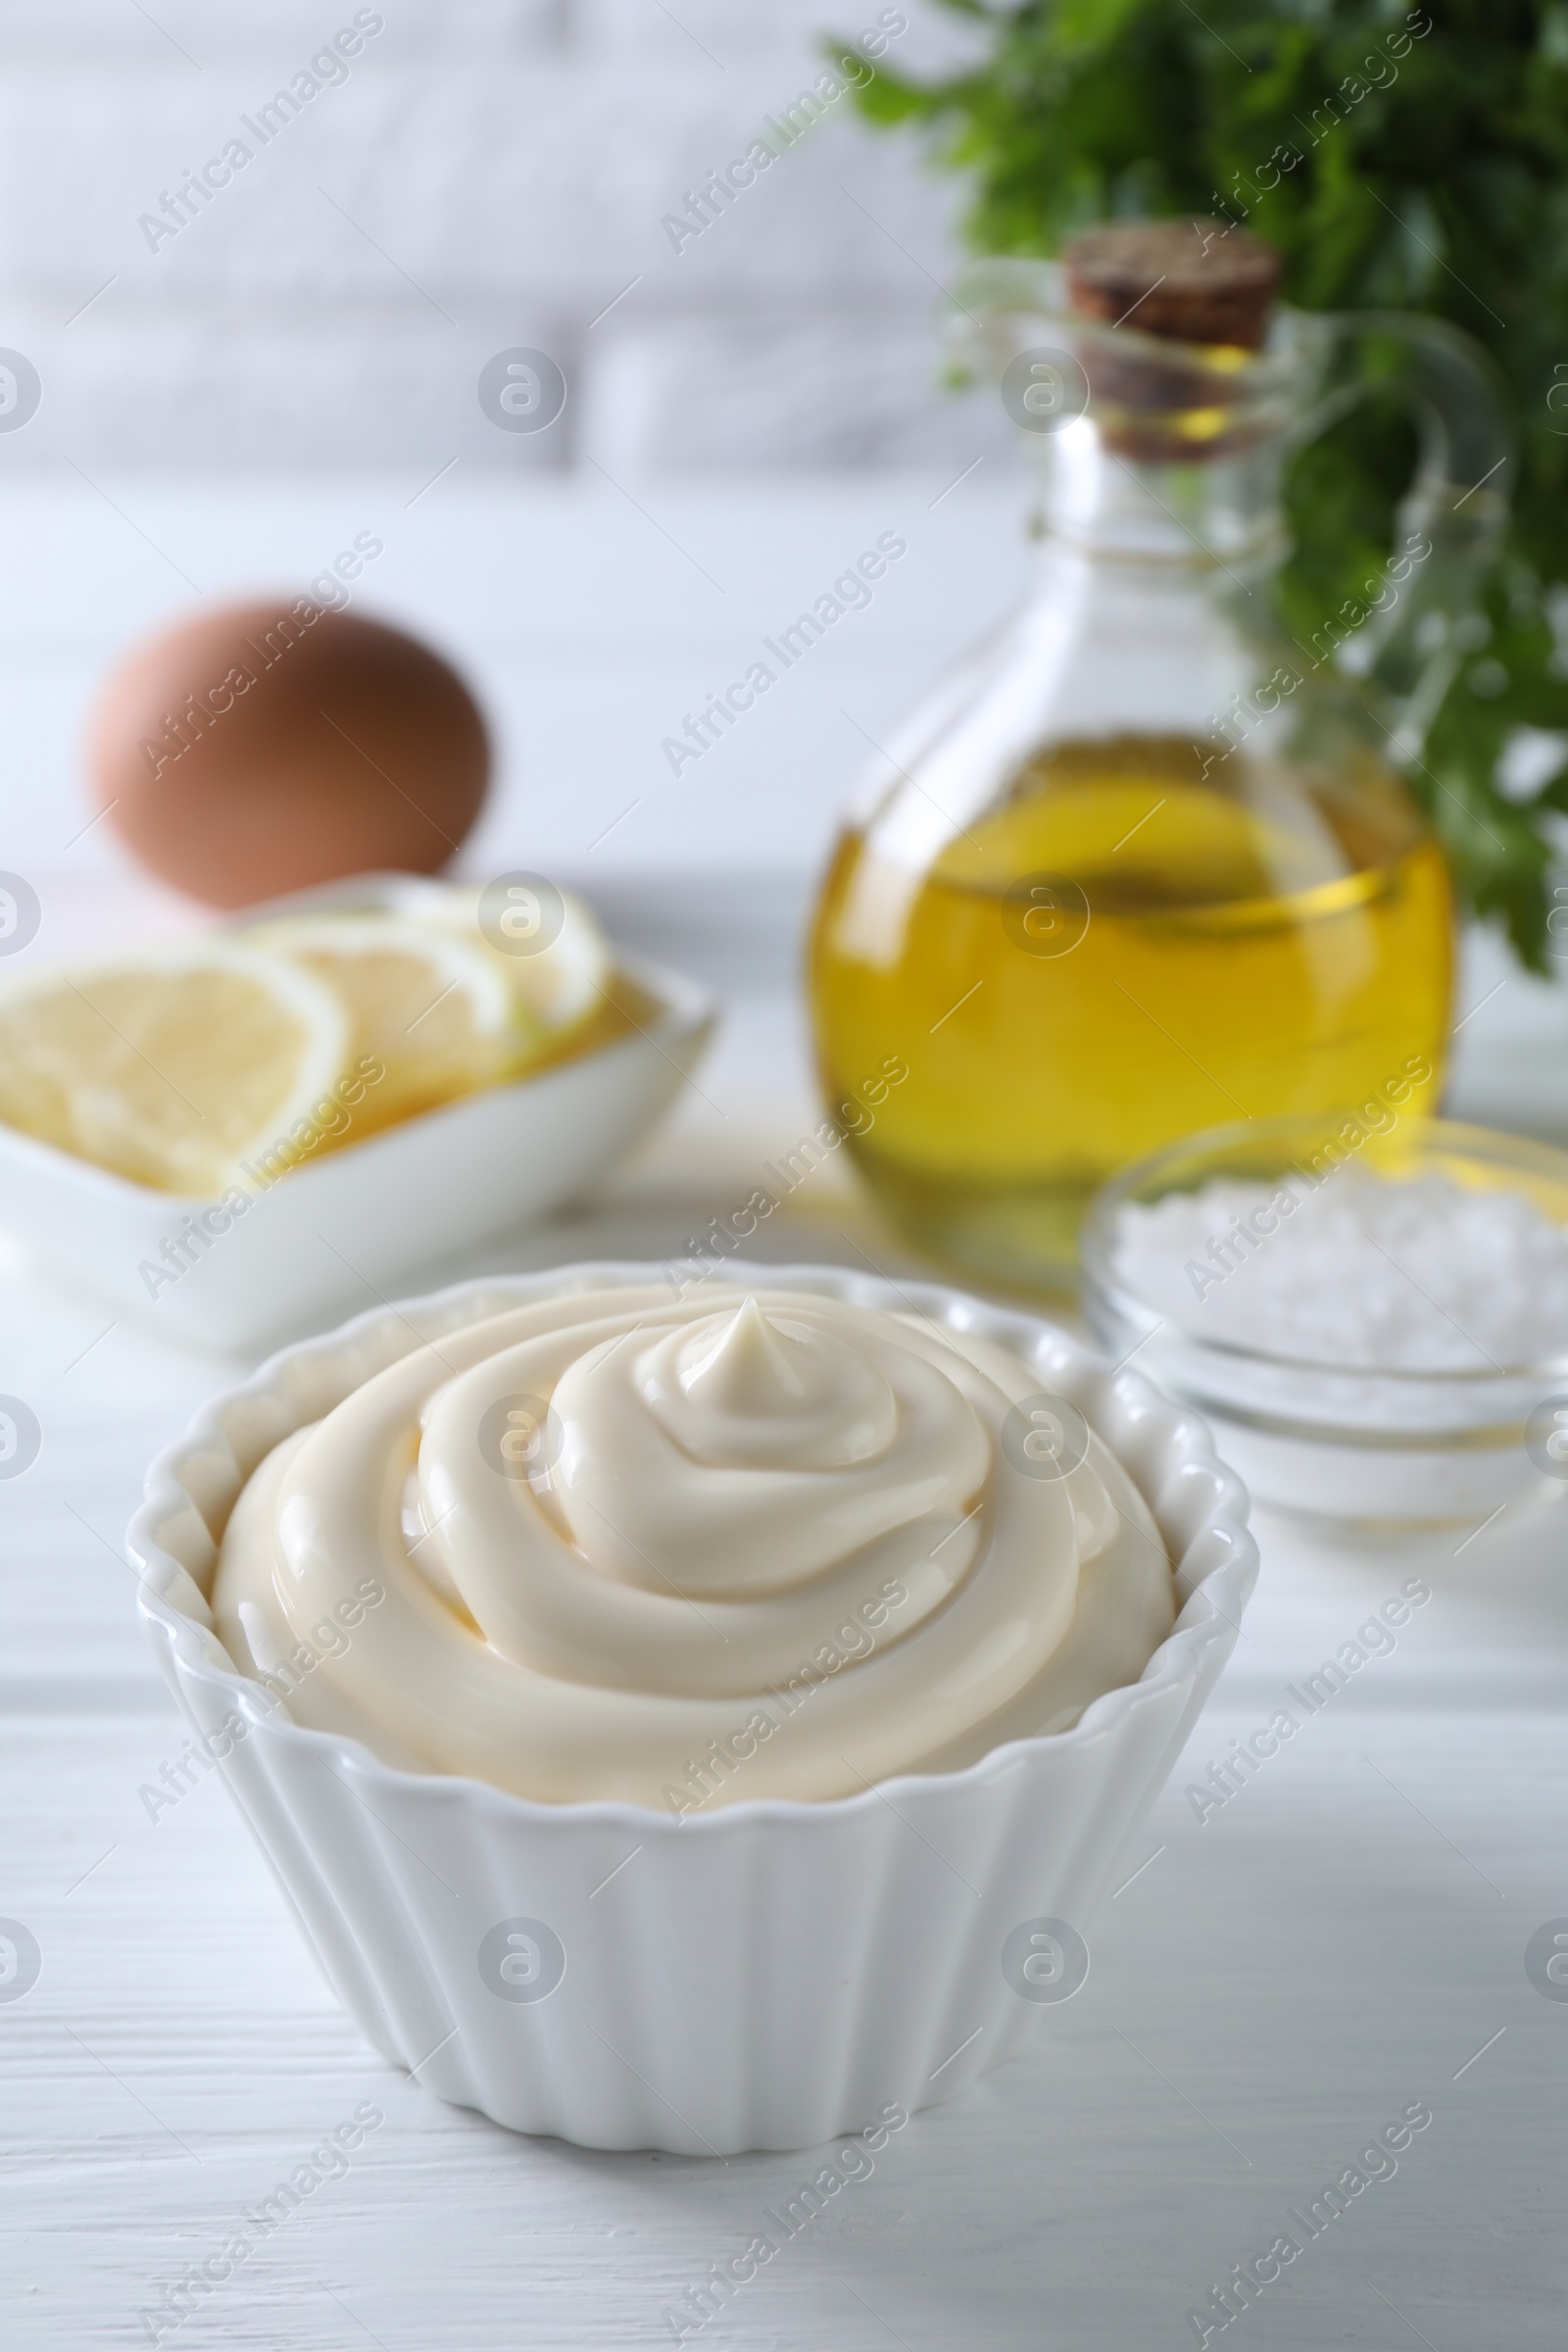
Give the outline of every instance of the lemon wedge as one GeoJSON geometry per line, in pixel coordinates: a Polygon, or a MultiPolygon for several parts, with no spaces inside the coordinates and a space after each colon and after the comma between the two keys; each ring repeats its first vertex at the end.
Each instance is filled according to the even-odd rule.
{"type": "Polygon", "coordinates": [[[504,979],[478,946],[397,916],[368,912],[280,918],[248,934],[270,955],[280,956],[335,997],[349,1025],[349,1055],[377,1062],[385,1075],[370,1080],[347,1135],[357,1138],[497,1080],[512,1068],[515,1051],[514,1002],[504,979]]]}
{"type": "Polygon", "coordinates": [[[568,1035],[602,1010],[612,981],[612,962],[606,939],[591,908],[571,892],[560,891],[561,926],[547,945],[533,952],[513,954],[497,948],[480,928],[480,888],[454,884],[411,911],[413,921],[440,935],[459,938],[481,955],[503,980],[513,1001],[514,1067],[558,1049],[568,1035]]]}
{"type": "Polygon", "coordinates": [[[131,953],[68,974],[45,970],[13,981],[0,992],[0,1120],[147,1187],[203,1198],[247,1182],[242,1164],[260,1152],[286,1150],[303,1124],[318,1133],[311,1109],[339,1080],[349,1052],[349,1022],[333,994],[302,968],[244,945],[210,941],[131,953]]]}

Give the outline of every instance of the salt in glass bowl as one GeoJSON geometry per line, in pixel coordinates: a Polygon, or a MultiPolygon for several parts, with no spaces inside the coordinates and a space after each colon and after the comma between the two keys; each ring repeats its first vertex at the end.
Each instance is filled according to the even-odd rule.
{"type": "MultiPolygon", "coordinates": [[[[1353,1168],[1366,1178],[1398,1181],[1439,1174],[1466,1191],[1521,1195],[1558,1227],[1568,1228],[1568,1152],[1502,1132],[1434,1119],[1394,1119],[1382,1133],[1366,1134],[1354,1123],[1310,1116],[1252,1121],[1204,1131],[1135,1162],[1100,1190],[1082,1235],[1082,1312],[1097,1342],[1117,1362],[1131,1359],[1168,1395],[1201,1412],[1215,1427],[1218,1445],[1258,1502],[1305,1519],[1383,1529],[1453,1526],[1495,1518],[1506,1504],[1553,1494],[1568,1480],[1568,1328],[1560,1350],[1524,1363],[1487,1361],[1481,1369],[1412,1370],[1276,1352],[1204,1329],[1208,1289],[1175,1306],[1180,1266],[1166,1298],[1131,1273],[1124,1210],[1226,1179],[1305,1192],[1353,1168]]],[[[1227,1281],[1246,1281],[1248,1263],[1240,1247],[1227,1281]]]]}

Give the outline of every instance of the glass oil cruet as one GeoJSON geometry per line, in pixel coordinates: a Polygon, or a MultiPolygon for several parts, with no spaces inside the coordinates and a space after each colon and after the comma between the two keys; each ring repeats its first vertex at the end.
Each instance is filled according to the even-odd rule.
{"type": "Polygon", "coordinates": [[[1506,443],[1481,355],[1451,328],[1401,314],[1308,316],[1273,308],[1278,260],[1259,240],[1215,221],[1128,221],[1087,231],[1057,264],[979,263],[958,285],[955,320],[970,359],[992,372],[1041,469],[1035,585],[1021,609],[954,669],[879,759],[839,840],[814,921],[809,976],[819,1066],[830,1106],[868,1069],[908,1068],[849,1147],[896,1223],[933,1254],[984,1280],[1047,1291],[1070,1286],[1081,1209],[1107,1174],[1150,1150],[1202,1127],[1285,1112],[1332,1113],[1409,1074],[1435,1108],[1450,1013],[1453,913],[1445,858],[1400,779],[1458,660],[1454,632],[1499,526],[1506,443]],[[1341,616],[1298,643],[1272,617],[1267,583],[1287,552],[1279,494],[1286,457],[1377,382],[1408,397],[1421,431],[1421,462],[1399,514],[1398,544],[1353,636],[1341,616]]]}

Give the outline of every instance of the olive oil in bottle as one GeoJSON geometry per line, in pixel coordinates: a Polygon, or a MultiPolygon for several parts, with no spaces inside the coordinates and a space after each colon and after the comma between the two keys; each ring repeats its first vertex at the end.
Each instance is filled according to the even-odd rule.
{"type": "Polygon", "coordinates": [[[811,985],[823,1084],[834,1101],[858,1072],[896,1053],[910,1071],[852,1152],[900,1223],[936,1254],[989,1278],[1048,1287],[1071,1282],[1076,1228],[1089,1196],[1115,1168],[1183,1133],[1245,1118],[1336,1108],[1424,1067],[1433,1101],[1448,1023],[1450,899],[1445,861],[1394,776],[1369,760],[1355,774],[1317,778],[1239,752],[1217,762],[1212,743],[1130,736],[1062,746],[1033,761],[1007,799],[955,835],[923,875],[884,861],[864,832],[843,836],[821,903],[811,953],[811,985]]]}
{"type": "Polygon", "coordinates": [[[1290,1113],[1335,1115],[1393,1086],[1410,1113],[1436,1108],[1449,1019],[1453,916],[1445,858],[1400,775],[1446,687],[1452,628],[1500,526],[1506,444],[1485,373],[1455,335],[1412,316],[1312,318],[1274,308],[1279,257],[1234,223],[1120,220],[1085,232],[1055,265],[1005,259],[975,263],[956,295],[954,324],[1018,427],[1038,468],[1035,578],[1015,612],[956,664],[881,753],[836,849],[814,921],[809,978],[819,1067],[830,1103],[895,1056],[908,1072],[847,1146],[892,1216],[936,1256],[982,1279],[1032,1290],[1071,1286],[1081,1214],[1093,1190],[1133,1158],[1207,1127],[1290,1113]],[[1374,381],[1439,417],[1402,512],[1400,550],[1365,599],[1377,613],[1342,661],[1332,624],[1296,638],[1278,620],[1269,584],[1288,551],[1280,488],[1289,452],[1374,381]]]}

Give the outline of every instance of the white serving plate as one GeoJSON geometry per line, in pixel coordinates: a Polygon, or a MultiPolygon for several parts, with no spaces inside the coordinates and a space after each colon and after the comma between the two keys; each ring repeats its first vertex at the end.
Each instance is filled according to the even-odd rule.
{"type": "MultiPolygon", "coordinates": [[[[171,1281],[153,1281],[142,1268],[165,1269],[164,1241],[220,1202],[165,1193],[135,1183],[0,1124],[0,1224],[49,1265],[173,1337],[221,1349],[247,1348],[361,1308],[418,1264],[546,1214],[597,1181],[657,1120],[700,1057],[717,1017],[713,999],[693,981],[617,951],[615,966],[654,999],[659,1010],[643,1029],[538,1073],[478,1091],[292,1169],[171,1281]]],[[[409,876],[368,876],[245,910],[244,925],[311,907],[403,906],[425,885],[409,876]]]]}

